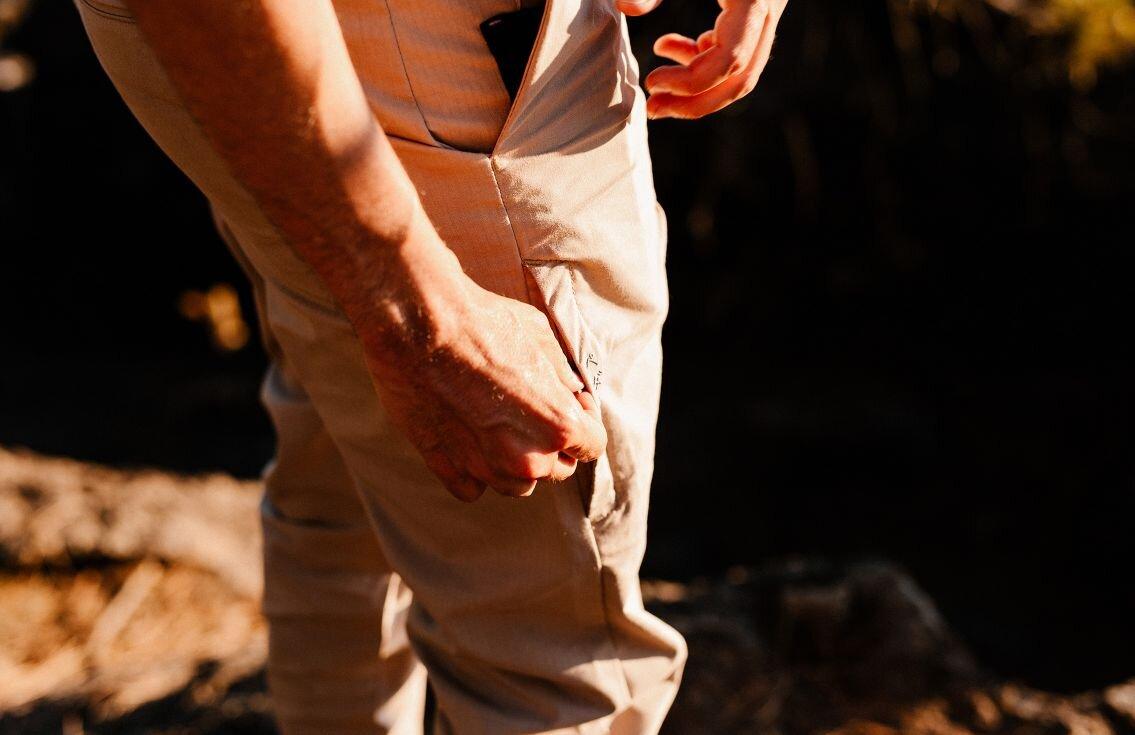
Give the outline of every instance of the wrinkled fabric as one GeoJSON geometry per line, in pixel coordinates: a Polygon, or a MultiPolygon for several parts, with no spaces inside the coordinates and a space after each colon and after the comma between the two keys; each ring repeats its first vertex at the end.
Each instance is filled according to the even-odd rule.
{"type": "Polygon", "coordinates": [[[488,289],[544,308],[601,409],[609,440],[606,454],[563,484],[542,484],[525,500],[488,494],[471,506],[452,499],[389,420],[374,390],[357,337],[316,274],[295,254],[219,158],[182,104],[120,0],[75,0],[97,55],[123,98],[148,132],[210,200],[223,235],[252,282],[271,363],[261,395],[277,429],[277,454],[264,472],[265,610],[270,626],[269,682],[283,733],[419,733],[427,672],[437,700],[436,732],[464,735],[523,733],[655,733],[677,690],[686,653],[681,635],[643,609],[637,576],[644,550],[661,370],[660,332],[668,308],[665,271],[665,215],[654,196],[643,99],[623,17],[605,0],[550,0],[521,90],[511,104],[476,25],[492,14],[518,7],[516,0],[472,0],[455,5],[437,0],[335,0],[343,35],[369,101],[418,191],[428,215],[469,276],[488,289]]]}

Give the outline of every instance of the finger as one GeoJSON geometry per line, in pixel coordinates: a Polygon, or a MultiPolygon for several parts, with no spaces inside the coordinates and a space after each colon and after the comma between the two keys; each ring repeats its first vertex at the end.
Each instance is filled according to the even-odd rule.
{"type": "Polygon", "coordinates": [[[747,67],[760,43],[769,15],[762,4],[751,3],[744,7],[727,8],[720,14],[713,30],[701,34],[698,39],[699,53],[683,66],[664,66],[652,71],[645,80],[646,87],[651,93],[666,92],[691,96],[711,89],[747,67]]]}
{"type": "Polygon", "coordinates": [[[650,94],[667,93],[690,96],[702,93],[720,84],[743,69],[747,60],[740,57],[736,49],[720,45],[715,45],[693,57],[685,66],[669,65],[656,68],[648,74],[644,82],[647,90],[650,94]]]}
{"type": "MultiPolygon", "coordinates": [[[[553,325],[552,318],[545,309],[534,305],[534,311],[540,315],[539,321],[534,319],[534,325],[539,343],[543,346],[545,355],[551,362],[554,369],[562,384],[572,393],[585,389],[585,384],[572,366],[567,355],[570,349],[558,330],[553,325]]],[[[525,274],[530,290],[537,294],[540,287],[531,273],[526,270],[525,274]]]]}
{"type": "Polygon", "coordinates": [[[571,363],[567,354],[570,348],[562,338],[558,330],[553,327],[550,318],[546,314],[542,314],[544,321],[543,328],[538,337],[539,343],[543,348],[545,356],[550,362],[561,382],[570,392],[574,393],[584,389],[585,384],[571,363]]]}
{"type": "Polygon", "coordinates": [[[578,460],[566,454],[560,453],[557,457],[551,473],[549,474],[548,479],[555,482],[561,482],[566,480],[572,476],[576,470],[578,465],[578,460]]]}
{"type": "Polygon", "coordinates": [[[676,33],[668,33],[658,38],[653,45],[653,51],[657,55],[683,65],[688,64],[699,52],[699,42],[676,33]]]}
{"type": "Polygon", "coordinates": [[[754,88],[769,58],[773,42],[775,25],[771,18],[766,23],[758,48],[748,67],[744,71],[711,90],[699,95],[689,96],[665,93],[654,94],[647,101],[647,110],[648,116],[655,119],[665,117],[692,119],[704,116],[717,111],[746,95],[754,88]]]}
{"type": "Polygon", "coordinates": [[[573,394],[585,390],[586,384],[578,373],[565,357],[561,355],[561,359],[557,361],[557,369],[562,383],[573,394]]]}
{"type": "Polygon", "coordinates": [[[546,348],[546,357],[552,364],[561,382],[572,394],[583,390],[586,386],[583,380],[572,365],[564,352],[562,347],[558,341],[552,341],[546,348]]]}
{"type": "Polygon", "coordinates": [[[537,484],[535,480],[528,481],[506,480],[502,480],[490,485],[495,491],[504,496],[517,498],[522,497],[527,497],[533,493],[537,484]]]}
{"type": "Polygon", "coordinates": [[[667,93],[656,93],[647,100],[647,114],[652,120],[667,117],[681,119],[695,119],[711,114],[720,110],[744,96],[749,90],[747,77],[739,75],[705,93],[693,96],[679,95],[667,93]]]}
{"type": "Polygon", "coordinates": [[[662,0],[616,0],[615,6],[621,12],[629,16],[639,16],[650,12],[660,4],[662,0]]]}
{"type": "Polygon", "coordinates": [[[456,498],[465,502],[471,503],[479,499],[486,489],[486,486],[482,483],[469,476],[464,477],[445,482],[446,489],[456,498]]]}
{"type": "Polygon", "coordinates": [[[474,478],[465,473],[458,471],[446,455],[436,450],[423,453],[427,466],[439,479],[448,492],[458,499],[467,502],[472,502],[478,499],[485,491],[485,485],[474,478]]]}
{"type": "Polygon", "coordinates": [[[512,497],[519,497],[531,494],[538,480],[547,477],[552,473],[558,453],[544,453],[533,451],[525,451],[516,446],[514,441],[506,439],[493,456],[491,462],[474,461],[474,467],[469,471],[499,493],[512,497]]]}
{"type": "Polygon", "coordinates": [[[568,434],[568,440],[561,452],[582,462],[590,462],[602,455],[607,443],[607,435],[601,420],[597,403],[592,393],[584,391],[576,395],[578,406],[568,434]]]}
{"type": "Polygon", "coordinates": [[[711,29],[706,31],[699,35],[696,41],[697,52],[701,53],[707,50],[716,43],[716,36],[715,31],[711,29]]]}

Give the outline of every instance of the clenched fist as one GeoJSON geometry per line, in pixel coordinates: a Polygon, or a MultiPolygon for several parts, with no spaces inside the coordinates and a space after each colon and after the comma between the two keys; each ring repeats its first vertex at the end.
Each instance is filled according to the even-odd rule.
{"type": "Polygon", "coordinates": [[[572,476],[579,461],[595,461],[605,450],[606,436],[594,398],[571,366],[546,315],[534,306],[488,292],[451,267],[456,261],[449,252],[418,257],[412,252],[403,253],[408,272],[387,278],[393,289],[378,311],[386,313],[386,324],[380,329],[360,331],[376,388],[387,411],[422,455],[427,464],[455,497],[467,501],[477,500],[488,486],[510,497],[530,494],[539,479],[562,480],[572,476]]]}

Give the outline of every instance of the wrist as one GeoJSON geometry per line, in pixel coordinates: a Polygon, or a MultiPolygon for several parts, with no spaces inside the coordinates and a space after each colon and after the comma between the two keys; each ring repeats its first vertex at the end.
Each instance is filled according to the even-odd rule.
{"type": "Polygon", "coordinates": [[[446,341],[462,320],[461,315],[470,302],[471,290],[475,285],[464,272],[456,256],[439,236],[421,206],[413,210],[400,241],[380,247],[382,254],[377,270],[381,273],[372,289],[361,289],[362,295],[353,299],[348,313],[369,359],[381,363],[404,359],[408,353],[428,354],[446,341]]]}

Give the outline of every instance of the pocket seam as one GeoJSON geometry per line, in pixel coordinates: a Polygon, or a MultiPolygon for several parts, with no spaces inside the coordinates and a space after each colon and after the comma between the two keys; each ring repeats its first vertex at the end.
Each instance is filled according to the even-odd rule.
{"type": "Polygon", "coordinates": [[[407,66],[406,58],[401,49],[402,43],[399,36],[398,25],[395,20],[394,10],[388,0],[383,0],[394,46],[406,85],[424,129],[428,135],[432,144],[440,148],[454,150],[459,150],[438,138],[431,127],[420,102],[407,66]]]}
{"type": "MultiPolygon", "coordinates": [[[[570,309],[574,318],[578,320],[582,334],[582,340],[577,340],[570,338],[559,317],[554,311],[542,288],[538,294],[549,317],[554,320],[553,326],[572,349],[572,353],[569,357],[601,407],[601,400],[598,394],[606,362],[606,351],[579,305],[575,282],[578,272],[571,261],[552,260],[522,259],[523,267],[535,276],[535,269],[541,266],[559,266],[564,268],[568,274],[566,279],[571,298],[570,309]],[[597,369],[593,377],[584,364],[589,356],[596,361],[597,369]]],[[[537,285],[541,283],[537,277],[537,285]]]]}
{"type": "Polygon", "coordinates": [[[568,284],[572,294],[572,306],[579,319],[587,340],[593,347],[596,353],[595,357],[599,368],[593,379],[592,393],[597,394],[602,382],[603,368],[607,365],[606,356],[607,351],[605,346],[601,344],[598,336],[580,307],[575,282],[578,275],[578,270],[565,260],[563,263],[568,272],[568,284]]]}
{"type": "MultiPolygon", "coordinates": [[[[578,300],[575,282],[578,272],[571,261],[522,259],[523,268],[533,277],[535,293],[529,293],[529,301],[541,307],[547,316],[551,325],[566,348],[566,355],[584,381],[586,388],[594,397],[602,419],[602,404],[597,392],[602,383],[600,379],[605,361],[605,350],[581,310],[578,300]],[[560,267],[566,270],[566,285],[560,284],[560,289],[565,289],[570,302],[555,310],[546,285],[537,274],[540,266],[560,267]],[[570,311],[570,318],[578,322],[579,337],[572,336],[574,331],[565,327],[563,314],[564,309],[570,311]],[[589,356],[597,360],[597,373],[593,377],[580,361],[586,361],[589,356]]],[[[593,526],[601,523],[610,516],[618,503],[612,502],[596,517],[596,495],[599,464],[605,460],[609,463],[609,458],[601,457],[594,461],[580,466],[577,470],[577,479],[582,513],[585,520],[593,526]]]]}
{"type": "Polygon", "coordinates": [[[126,10],[112,10],[108,7],[100,5],[96,5],[95,0],[77,0],[81,5],[92,13],[104,18],[132,25],[137,23],[136,18],[126,10]]]}

